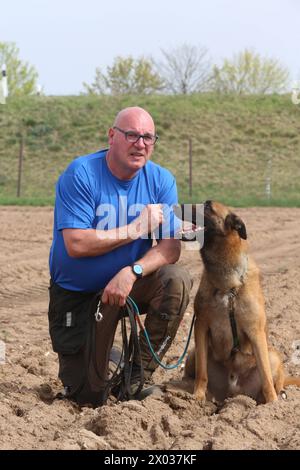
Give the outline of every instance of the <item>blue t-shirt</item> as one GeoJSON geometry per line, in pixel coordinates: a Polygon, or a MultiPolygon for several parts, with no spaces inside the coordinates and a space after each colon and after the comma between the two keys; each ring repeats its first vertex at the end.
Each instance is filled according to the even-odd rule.
{"type": "Polygon", "coordinates": [[[109,169],[105,158],[107,150],[103,150],[96,153],[80,157],[73,161],[61,175],[56,186],[56,199],[54,215],[54,223],[53,240],[49,260],[51,277],[54,282],[66,289],[77,291],[96,292],[105,287],[110,280],[124,267],[130,265],[143,256],[152,247],[152,240],[139,238],[100,256],[76,258],[70,257],[66,250],[63,238],[62,230],[67,228],[78,229],[99,229],[104,230],[127,225],[139,215],[145,205],[159,203],[164,204],[164,210],[165,222],[156,235],[157,238],[169,238],[174,236],[174,222],[177,228],[177,222],[172,210],[172,205],[177,203],[177,191],[175,179],[169,171],[150,161],[129,181],[120,180],[113,175],[109,169]]]}

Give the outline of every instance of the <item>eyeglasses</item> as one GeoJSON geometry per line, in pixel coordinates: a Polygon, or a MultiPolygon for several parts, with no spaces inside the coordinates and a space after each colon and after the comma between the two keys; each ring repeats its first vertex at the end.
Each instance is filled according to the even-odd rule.
{"type": "Polygon", "coordinates": [[[145,145],[153,145],[157,142],[158,138],[158,136],[157,135],[147,134],[139,134],[132,131],[125,131],[122,129],[114,125],[113,129],[115,129],[124,134],[127,141],[131,143],[136,143],[138,142],[140,138],[142,138],[145,145]]]}

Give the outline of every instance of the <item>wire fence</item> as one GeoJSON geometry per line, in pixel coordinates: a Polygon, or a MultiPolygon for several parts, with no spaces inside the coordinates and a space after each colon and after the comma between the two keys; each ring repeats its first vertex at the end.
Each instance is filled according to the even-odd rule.
{"type": "MultiPolygon", "coordinates": [[[[221,159],[207,160],[201,153],[190,137],[183,148],[178,157],[165,162],[160,158],[159,163],[169,168],[176,178],[181,201],[198,202],[207,199],[215,199],[237,204],[258,203],[275,203],[300,205],[300,171],[295,168],[295,162],[290,162],[290,165],[284,164],[280,155],[269,155],[258,158],[254,161],[249,157],[237,162],[234,157],[221,159]]],[[[73,158],[62,159],[55,156],[49,158],[49,154],[30,155],[26,143],[26,137],[21,133],[16,150],[16,156],[8,161],[9,168],[8,172],[1,168],[0,173],[0,198],[15,199],[26,199],[50,202],[54,199],[55,184],[59,175],[73,158]],[[10,177],[5,176],[9,173],[10,177]]],[[[176,148],[170,151],[176,152],[176,148]]]]}
{"type": "MultiPolygon", "coordinates": [[[[300,106],[293,104],[290,97],[265,97],[260,99],[248,98],[234,102],[230,99],[198,96],[189,98],[149,97],[139,104],[149,110],[154,117],[160,138],[151,159],[172,171],[176,178],[181,202],[200,202],[206,199],[214,199],[236,205],[263,204],[300,205],[300,106]]],[[[0,107],[0,202],[28,200],[34,203],[53,202],[56,182],[60,174],[76,156],[88,154],[107,147],[107,130],[113,121],[116,111],[132,103],[128,100],[97,99],[84,97],[69,98],[64,97],[32,102],[17,102],[4,109],[0,107]]]]}

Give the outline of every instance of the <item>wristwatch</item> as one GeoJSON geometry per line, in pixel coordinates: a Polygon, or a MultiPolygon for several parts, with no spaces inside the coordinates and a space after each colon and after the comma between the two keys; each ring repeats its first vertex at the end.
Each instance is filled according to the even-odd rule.
{"type": "Polygon", "coordinates": [[[139,279],[143,277],[143,267],[139,264],[133,264],[131,267],[134,274],[136,275],[137,279],[139,279]]]}

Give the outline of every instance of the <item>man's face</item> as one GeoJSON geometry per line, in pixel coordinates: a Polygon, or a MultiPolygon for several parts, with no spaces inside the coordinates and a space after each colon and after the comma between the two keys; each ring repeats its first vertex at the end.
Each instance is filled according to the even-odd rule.
{"type": "Polygon", "coordinates": [[[109,133],[109,138],[110,150],[112,157],[110,164],[113,165],[113,169],[117,168],[121,172],[128,175],[128,177],[132,176],[145,165],[150,158],[154,148],[154,146],[145,144],[143,138],[141,138],[134,143],[127,140],[124,132],[130,133],[127,139],[134,139],[134,134],[139,135],[155,135],[155,128],[152,120],[147,114],[133,114],[120,120],[116,125],[120,130],[114,128],[110,128],[109,133]]]}

